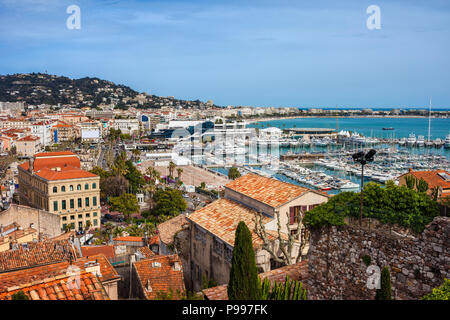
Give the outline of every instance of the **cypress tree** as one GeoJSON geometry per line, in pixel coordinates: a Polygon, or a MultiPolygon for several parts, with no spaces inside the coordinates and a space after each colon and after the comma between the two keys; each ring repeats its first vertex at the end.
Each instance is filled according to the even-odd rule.
{"type": "Polygon", "coordinates": [[[239,223],[235,233],[235,239],[231,264],[232,263],[227,291],[229,300],[259,300],[261,291],[259,285],[259,281],[257,273],[257,269],[252,241],[251,232],[243,221],[239,222],[239,223]]]}
{"type": "Polygon", "coordinates": [[[386,265],[382,270],[380,282],[381,280],[381,288],[376,290],[376,300],[391,300],[391,282],[389,269],[386,265]]]}

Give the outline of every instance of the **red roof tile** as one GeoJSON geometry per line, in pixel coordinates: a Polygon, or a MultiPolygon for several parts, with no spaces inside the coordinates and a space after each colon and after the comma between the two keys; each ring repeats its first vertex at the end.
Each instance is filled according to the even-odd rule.
{"type": "Polygon", "coordinates": [[[132,265],[136,272],[142,289],[147,299],[149,300],[158,298],[159,293],[164,293],[169,294],[171,290],[173,294],[173,299],[180,299],[182,294],[185,292],[185,288],[181,261],[176,253],[175,255],[163,256],[155,255],[154,257],[136,262],[132,265]],[[175,263],[179,265],[179,270],[174,270],[175,263]],[[154,265],[155,262],[161,264],[158,266],[154,265]]]}
{"type": "Polygon", "coordinates": [[[38,242],[31,242],[27,244],[29,248],[25,248],[19,244],[17,249],[0,252],[0,273],[3,272],[43,265],[69,260],[70,258],[75,259],[78,255],[69,241],[57,240],[48,241],[38,242]]]}
{"type": "Polygon", "coordinates": [[[74,279],[72,287],[68,285],[69,281],[69,276],[57,279],[55,278],[45,279],[37,283],[33,282],[23,285],[19,288],[8,288],[7,291],[0,293],[0,300],[11,300],[13,295],[21,291],[32,300],[110,300],[104,288],[97,277],[91,273],[84,272],[80,274],[79,280],[78,284],[74,279]],[[79,288],[76,287],[79,283],[79,288]]]}
{"type": "Polygon", "coordinates": [[[259,201],[272,207],[277,207],[290,201],[311,190],[288,183],[280,181],[276,179],[264,177],[257,174],[249,173],[234,180],[226,185],[224,187],[230,189],[259,201]]]}
{"type": "MultiPolygon", "coordinates": [[[[231,200],[225,198],[221,198],[187,216],[186,219],[192,221],[230,245],[234,247],[235,232],[240,221],[244,221],[252,234],[253,245],[256,247],[262,244],[262,241],[254,231],[255,227],[255,223],[254,222],[256,211],[231,200]]],[[[270,239],[276,239],[276,233],[267,229],[267,233],[270,239]]],[[[263,216],[263,223],[266,224],[271,221],[271,217],[263,216]]]]}
{"type": "Polygon", "coordinates": [[[415,171],[411,170],[411,171],[403,175],[402,176],[411,174],[417,178],[417,179],[421,179],[422,178],[428,183],[429,187],[429,189],[431,189],[437,186],[441,187],[444,189],[450,189],[450,180],[447,181],[438,173],[450,175],[450,173],[444,170],[426,171],[415,171]]]}
{"type": "Polygon", "coordinates": [[[97,245],[95,246],[81,246],[82,256],[86,257],[99,254],[103,254],[106,258],[112,258],[115,256],[114,247],[113,245],[97,245]]]}
{"type": "Polygon", "coordinates": [[[143,237],[131,236],[125,236],[123,237],[117,237],[112,240],[117,241],[121,241],[138,242],[143,242],[143,237]]]}
{"type": "Polygon", "coordinates": [[[185,225],[186,227],[189,223],[186,219],[184,214],[181,214],[177,216],[160,224],[157,226],[158,234],[160,238],[161,241],[167,245],[172,243],[174,239],[175,234],[184,228],[185,225]]]}

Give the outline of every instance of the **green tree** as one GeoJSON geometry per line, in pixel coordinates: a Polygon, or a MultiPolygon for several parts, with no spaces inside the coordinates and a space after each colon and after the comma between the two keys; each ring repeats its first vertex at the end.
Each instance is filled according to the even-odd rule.
{"type": "Polygon", "coordinates": [[[416,182],[416,178],[412,175],[409,175],[405,176],[405,181],[407,188],[412,190],[413,189],[414,189],[416,182]]]}
{"type": "Polygon", "coordinates": [[[228,292],[228,298],[231,300],[257,300],[261,298],[261,294],[260,290],[254,251],[252,241],[251,232],[242,220],[238,225],[235,234],[235,239],[231,264],[230,276],[227,290],[228,292]]]}
{"type": "Polygon", "coordinates": [[[429,186],[427,182],[422,178],[419,179],[421,180],[417,180],[416,178],[416,188],[418,192],[427,192],[429,188],[429,186]]]}
{"type": "Polygon", "coordinates": [[[125,152],[121,152],[115,159],[111,169],[112,169],[113,174],[117,176],[125,176],[128,172],[128,167],[126,162],[127,160],[127,156],[125,152]]]}
{"type": "Polygon", "coordinates": [[[182,191],[170,188],[166,188],[164,189],[159,189],[155,192],[154,199],[156,205],[153,211],[153,215],[160,216],[168,216],[173,217],[178,215],[187,209],[187,205],[186,201],[182,198],[182,191]]]}
{"type": "Polygon", "coordinates": [[[21,290],[13,294],[11,298],[13,299],[11,300],[29,300],[29,297],[21,290]]]}
{"type": "Polygon", "coordinates": [[[391,282],[389,269],[386,265],[382,270],[381,275],[381,280],[380,278],[381,284],[381,288],[376,290],[376,295],[375,299],[378,300],[392,300],[391,293],[391,282]]]}
{"type": "Polygon", "coordinates": [[[136,167],[130,159],[125,162],[126,166],[126,171],[125,178],[128,180],[131,191],[134,194],[140,191],[145,183],[145,180],[143,175],[136,167]]]}
{"type": "Polygon", "coordinates": [[[183,169],[182,168],[178,168],[176,169],[177,171],[177,179],[180,180],[181,178],[181,174],[183,173],[183,169]]]}
{"type": "Polygon", "coordinates": [[[239,171],[236,167],[231,167],[228,172],[228,178],[232,180],[233,180],[240,177],[241,175],[239,171]]]}
{"type": "Polygon", "coordinates": [[[275,282],[272,284],[266,277],[263,282],[259,281],[261,290],[261,300],[306,300],[307,293],[305,288],[303,288],[303,284],[299,281],[294,281],[290,279],[287,275],[284,283],[275,282]]]}
{"type": "Polygon", "coordinates": [[[111,210],[120,212],[124,214],[127,218],[133,213],[139,212],[139,206],[135,195],[127,193],[125,193],[117,197],[112,197],[110,198],[111,210]]]}
{"type": "Polygon", "coordinates": [[[170,161],[169,164],[169,177],[173,179],[174,169],[175,171],[176,166],[174,162],[170,161]]]}
{"type": "Polygon", "coordinates": [[[431,293],[422,297],[422,300],[450,300],[450,279],[446,278],[445,277],[444,282],[441,286],[433,289],[431,293]]]}

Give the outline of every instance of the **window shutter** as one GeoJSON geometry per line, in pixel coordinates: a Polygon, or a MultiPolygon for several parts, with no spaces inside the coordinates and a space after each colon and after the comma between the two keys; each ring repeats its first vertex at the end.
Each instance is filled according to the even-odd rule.
{"type": "Polygon", "coordinates": [[[294,207],[290,207],[290,224],[294,224],[295,222],[295,209],[294,207]]]}

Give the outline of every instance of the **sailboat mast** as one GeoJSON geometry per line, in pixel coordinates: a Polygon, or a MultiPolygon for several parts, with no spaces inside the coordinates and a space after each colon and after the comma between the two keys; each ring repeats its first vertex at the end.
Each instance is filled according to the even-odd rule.
{"type": "Polygon", "coordinates": [[[429,110],[429,114],[428,129],[428,141],[430,141],[430,136],[431,120],[431,105],[432,99],[430,98],[429,110]]]}

